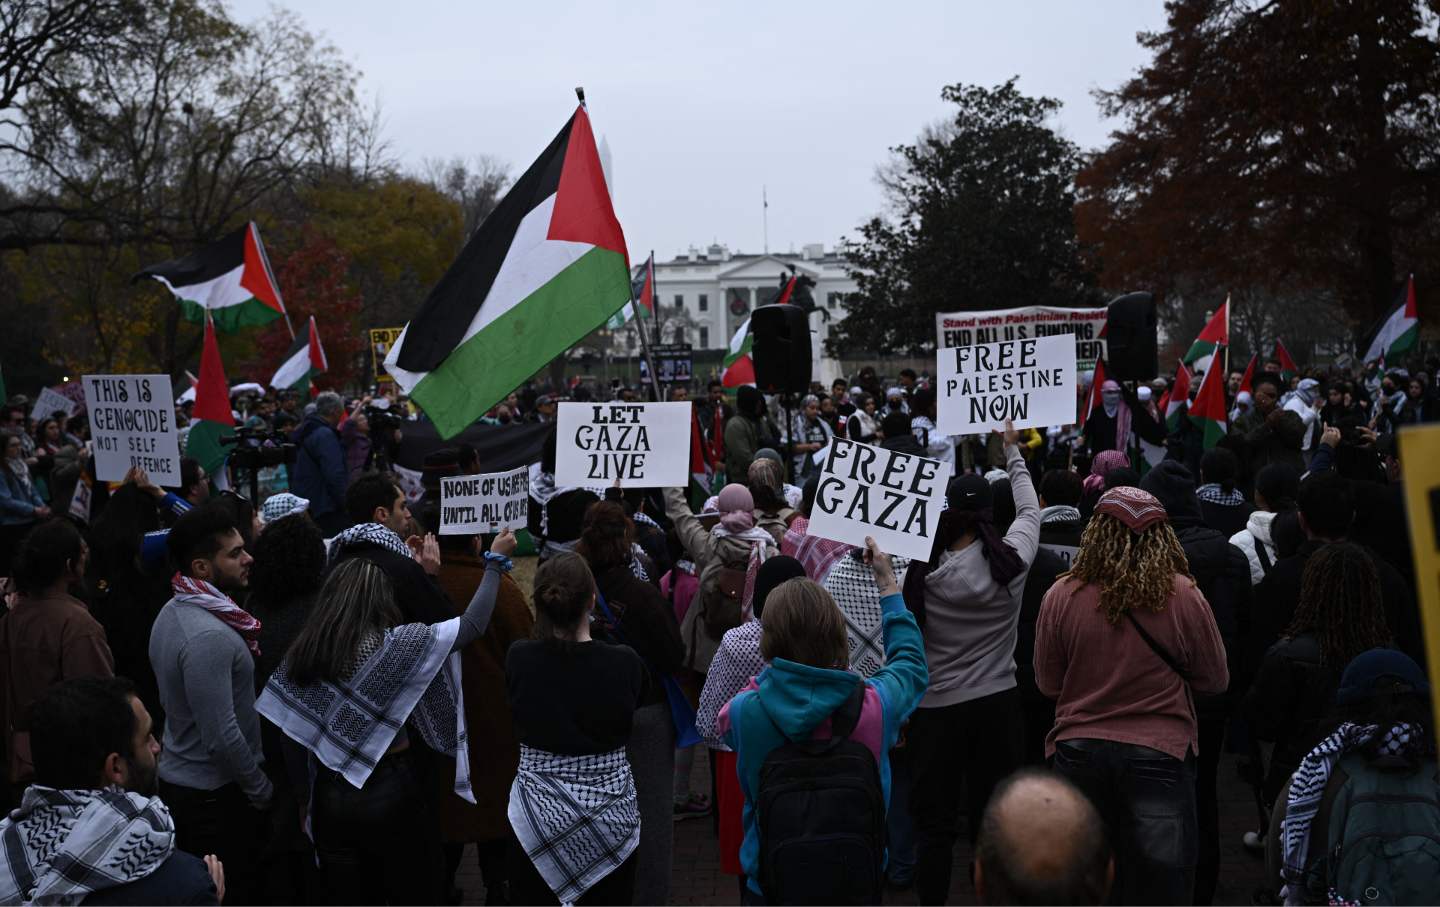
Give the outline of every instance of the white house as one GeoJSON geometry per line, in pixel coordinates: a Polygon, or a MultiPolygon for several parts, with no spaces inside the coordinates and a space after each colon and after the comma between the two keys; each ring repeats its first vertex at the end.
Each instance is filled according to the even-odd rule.
{"type": "MultiPolygon", "coordinates": [[[[756,254],[732,252],[725,245],[715,244],[703,250],[693,246],[686,252],[668,261],[656,261],[656,287],[663,342],[688,342],[696,349],[723,349],[754,308],[775,301],[783,278],[793,273],[808,276],[816,282],[812,292],[818,310],[810,316],[817,378],[826,379],[831,369],[820,359],[821,344],[844,313],[839,297],[856,289],[855,283],[844,271],[845,260],[837,250],[825,250],[822,244],[808,244],[799,252],[756,254]]],[[[620,348],[638,348],[632,322],[624,330],[620,348]]]]}

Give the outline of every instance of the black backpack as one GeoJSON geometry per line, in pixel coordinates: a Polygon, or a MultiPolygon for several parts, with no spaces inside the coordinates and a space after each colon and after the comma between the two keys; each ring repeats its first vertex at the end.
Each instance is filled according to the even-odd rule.
{"type": "Polygon", "coordinates": [[[760,848],[760,885],[768,904],[877,904],[881,902],[886,832],[886,810],[875,756],[865,745],[848,739],[860,717],[866,685],[858,681],[850,696],[832,715],[832,736],[825,740],[788,741],[771,751],[761,767],[756,806],[760,848]]]}

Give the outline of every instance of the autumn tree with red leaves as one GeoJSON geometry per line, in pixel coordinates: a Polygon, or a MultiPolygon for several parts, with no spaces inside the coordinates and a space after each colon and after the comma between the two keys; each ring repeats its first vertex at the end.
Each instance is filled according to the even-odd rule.
{"type": "MultiPolygon", "coordinates": [[[[351,260],[334,241],[313,228],[302,231],[300,246],[281,258],[272,250],[272,261],[290,319],[298,333],[305,331],[311,314],[316,318],[318,332],[328,360],[328,371],[315,379],[314,384],[321,389],[341,389],[354,386],[360,375],[361,352],[366,348],[359,319],[363,299],[347,282],[351,260]]],[[[245,373],[262,383],[267,383],[293,342],[285,321],[281,318],[254,335],[253,345],[247,340],[246,346],[254,350],[253,356],[242,364],[245,373]]]]}
{"type": "Polygon", "coordinates": [[[1405,274],[1415,271],[1422,289],[1440,282],[1440,52],[1435,4],[1424,0],[1348,0],[1326,3],[1285,0],[1170,0],[1166,30],[1139,35],[1139,42],[1154,54],[1149,64],[1119,89],[1098,93],[1105,114],[1123,119],[1110,145],[1091,157],[1078,177],[1077,227],[1082,241],[1100,250],[1103,286],[1205,296],[1204,306],[1215,308],[1228,292],[1251,292],[1262,300],[1336,298],[1356,329],[1370,325],[1389,307],[1405,274]]]}

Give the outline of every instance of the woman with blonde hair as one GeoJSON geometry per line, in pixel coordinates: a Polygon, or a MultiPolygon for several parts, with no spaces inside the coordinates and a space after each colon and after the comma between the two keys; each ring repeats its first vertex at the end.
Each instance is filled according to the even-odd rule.
{"type": "Polygon", "coordinates": [[[1084,790],[1104,816],[1119,859],[1116,886],[1121,903],[1191,904],[1198,850],[1195,781],[1198,729],[1193,695],[1225,691],[1229,680],[1223,644],[1212,611],[1190,575],[1185,555],[1158,499],[1141,489],[1120,486],[1101,495],[1070,571],[1061,575],[1044,599],[1037,622],[1034,661],[1036,685],[1043,695],[1057,700],[1055,724],[1046,741],[1046,756],[1053,756],[1055,770],[1084,790]]]}

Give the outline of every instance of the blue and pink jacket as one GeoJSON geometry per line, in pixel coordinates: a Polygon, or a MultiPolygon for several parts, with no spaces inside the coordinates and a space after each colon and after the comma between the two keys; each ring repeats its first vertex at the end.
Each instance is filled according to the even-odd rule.
{"type": "Polygon", "coordinates": [[[754,804],[758,790],[760,768],[771,751],[786,741],[830,736],[830,715],[843,703],[858,682],[866,685],[860,720],[850,738],[865,745],[876,757],[884,799],[888,809],[891,775],[888,756],[901,726],[919,704],[929,682],[921,633],[912,614],[907,610],[899,593],[882,597],[882,630],[886,655],[886,665],[866,681],[845,670],[815,668],[778,657],[721,710],[716,726],[725,743],[737,753],[739,780],[746,799],[743,816],[745,834],[740,856],[751,889],[759,896],[759,840],[754,804]]]}

